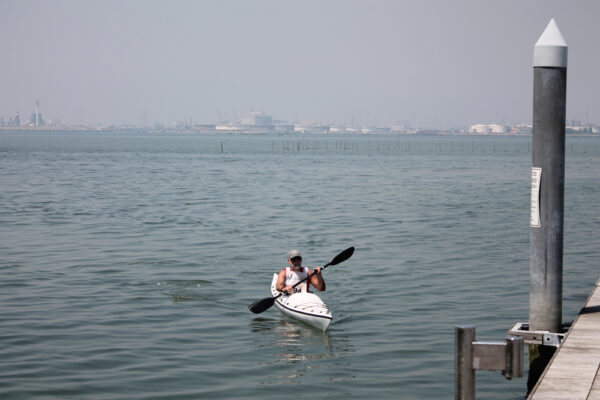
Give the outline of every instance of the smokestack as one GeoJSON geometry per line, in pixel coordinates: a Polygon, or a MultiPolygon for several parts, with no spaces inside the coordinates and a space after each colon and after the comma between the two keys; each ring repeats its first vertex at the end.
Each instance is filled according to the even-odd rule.
{"type": "Polygon", "coordinates": [[[39,126],[39,101],[40,100],[36,101],[36,121],[35,125],[37,129],[39,126]]]}

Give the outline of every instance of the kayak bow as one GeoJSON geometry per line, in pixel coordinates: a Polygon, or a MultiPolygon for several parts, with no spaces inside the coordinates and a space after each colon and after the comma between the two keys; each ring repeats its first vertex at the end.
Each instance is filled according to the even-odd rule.
{"type": "MultiPolygon", "coordinates": [[[[328,328],[333,318],[328,308],[318,295],[313,293],[305,292],[301,292],[290,295],[284,295],[279,297],[275,300],[275,304],[280,311],[284,314],[295,319],[299,320],[324,331],[328,328]]],[[[278,274],[274,274],[271,286],[271,292],[274,297],[280,294],[276,288],[278,274]]]]}

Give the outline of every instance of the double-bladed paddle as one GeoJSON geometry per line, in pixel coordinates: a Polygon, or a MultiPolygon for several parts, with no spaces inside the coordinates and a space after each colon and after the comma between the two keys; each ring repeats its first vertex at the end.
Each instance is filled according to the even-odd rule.
{"type": "MultiPolygon", "coordinates": [[[[269,297],[258,300],[247,307],[250,311],[256,314],[261,313],[271,307],[274,303],[276,299],[280,297],[284,293],[281,293],[274,297],[269,297]]],[[[321,271],[331,265],[336,265],[345,261],[352,256],[354,251],[354,246],[346,249],[333,258],[332,260],[321,268],[321,271]]],[[[314,270],[310,275],[293,285],[292,289],[310,278],[317,273],[314,270]]]]}

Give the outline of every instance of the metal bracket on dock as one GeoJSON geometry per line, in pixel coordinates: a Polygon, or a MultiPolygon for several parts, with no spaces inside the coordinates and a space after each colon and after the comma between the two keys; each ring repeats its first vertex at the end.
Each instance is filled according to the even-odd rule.
{"type": "Polygon", "coordinates": [[[563,333],[554,333],[547,331],[539,331],[529,330],[529,323],[523,323],[517,322],[508,332],[509,335],[523,338],[525,343],[556,347],[558,348],[566,335],[563,333]]]}
{"type": "Polygon", "coordinates": [[[520,337],[509,336],[502,342],[481,342],[475,341],[475,326],[456,326],[455,331],[455,399],[466,400],[475,400],[475,370],[500,370],[507,379],[515,377],[523,377],[524,372],[523,359],[524,340],[520,337]]]}

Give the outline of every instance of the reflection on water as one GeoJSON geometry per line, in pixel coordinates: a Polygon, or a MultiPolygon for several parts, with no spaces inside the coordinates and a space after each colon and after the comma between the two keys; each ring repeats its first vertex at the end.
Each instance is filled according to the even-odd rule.
{"type": "Polygon", "coordinates": [[[289,322],[282,319],[276,324],[274,345],[278,347],[284,353],[280,353],[281,361],[285,361],[292,363],[304,360],[318,360],[333,357],[333,348],[329,331],[323,332],[295,322],[289,322]]]}
{"type": "Polygon", "coordinates": [[[283,379],[286,383],[293,384],[305,383],[304,377],[311,371],[326,367],[322,365],[329,360],[336,359],[346,354],[355,352],[349,342],[348,336],[344,330],[335,330],[332,334],[329,330],[324,332],[295,320],[259,317],[251,320],[251,330],[256,335],[261,335],[260,340],[256,346],[262,350],[271,349],[269,353],[270,358],[263,363],[267,365],[278,365],[280,373],[273,377],[276,382],[263,382],[263,384],[280,383],[283,379]]]}
{"type": "MultiPolygon", "coordinates": [[[[294,321],[283,319],[259,317],[255,318],[251,321],[251,328],[253,333],[262,334],[272,334],[271,339],[268,344],[259,345],[258,347],[271,346],[288,349],[298,347],[304,350],[309,348],[320,347],[322,355],[316,358],[324,358],[333,351],[331,336],[329,331],[322,332],[322,331],[304,324],[298,321],[294,321]]],[[[313,359],[310,355],[304,355],[308,359],[313,359]]]]}

